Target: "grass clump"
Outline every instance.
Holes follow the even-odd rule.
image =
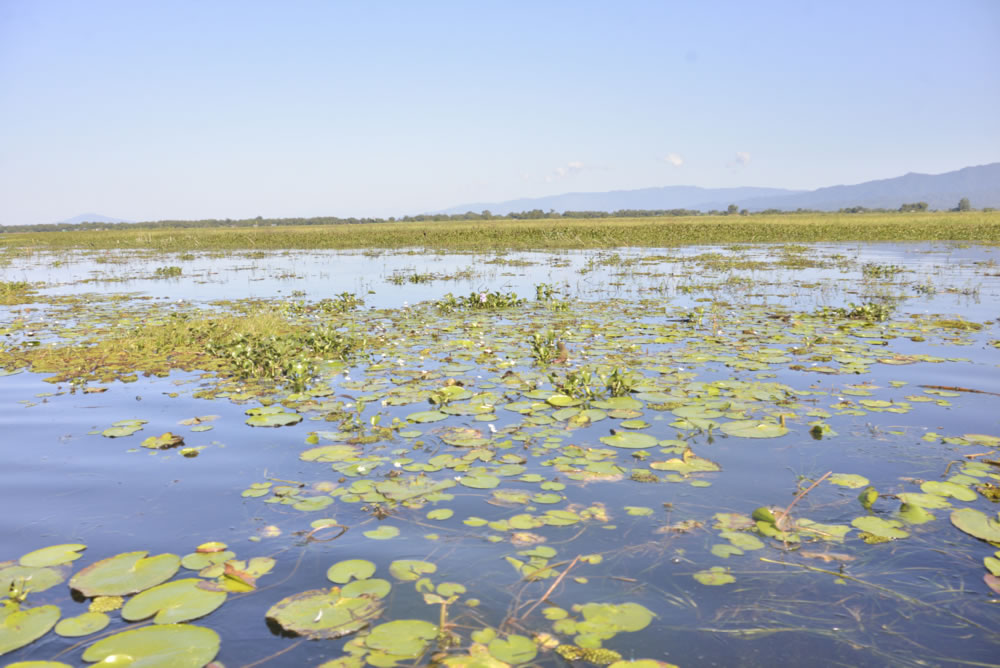
[[[157,278],[172,278],[181,276],[183,272],[181,268],[177,266],[165,266],[159,267],[154,271],[154,276]]]
[[[502,293],[498,291],[490,292],[473,293],[464,297],[455,297],[452,293],[448,293],[440,300],[435,302],[435,306],[443,313],[449,313],[459,310],[497,310],[517,307],[524,304],[525,300],[520,298],[514,293]]]
[[[0,281],[0,305],[13,305],[20,304],[32,301],[31,297],[33,290],[30,283],[23,281]]]

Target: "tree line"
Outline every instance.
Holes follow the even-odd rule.
[[[472,211],[458,214],[423,214],[384,218],[372,217],[359,218],[355,217],[266,218],[261,216],[245,219],[162,220],[158,221],[112,223],[108,222],[57,223],[0,226],[0,233],[47,232],[92,230],[185,228],[220,227],[303,226],[348,225],[376,223],[395,223],[500,220],[529,220],[571,218],[584,219],[739,215],[743,216],[768,215],[822,214],[827,212],[811,209],[800,208],[793,210],[769,209],[751,212],[731,203],[726,210],[660,209],[622,209],[611,212],[582,210],[558,212],[554,210],[545,211],[536,209],[498,215],[486,210],[477,213]],[[927,202],[904,203],[897,209],[873,208],[858,206],[839,209],[838,213],[883,213],[928,211]],[[971,207],[968,198],[962,198],[953,211],[970,211]]]

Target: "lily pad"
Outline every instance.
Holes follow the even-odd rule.
[[[320,589],[303,592],[284,598],[267,611],[266,617],[288,632],[314,639],[325,639],[338,638],[355,632],[364,628],[382,613],[381,601],[366,597],[345,597],[336,587],[331,590]]]
[[[500,483],[500,479],[495,476],[483,473],[477,473],[464,476],[458,481],[461,485],[472,488],[479,489],[491,489],[497,487]]]
[[[952,512],[951,520],[954,525],[966,533],[982,540],[994,543],[1000,543],[1000,521],[992,519],[980,511],[972,508],[963,508]]]
[[[621,604],[599,603],[587,603],[577,607],[589,627],[594,629],[601,628],[616,632],[635,632],[646,628],[656,615],[640,604],[629,602]]]
[[[910,534],[906,531],[900,528],[903,524],[896,520],[887,520],[882,518],[871,516],[855,518],[851,523],[855,528],[881,538],[892,539],[898,539],[907,538]]]
[[[102,612],[85,612],[75,617],[65,618],[59,621],[54,630],[56,634],[66,637],[78,637],[88,635],[103,630],[111,621],[109,616]]]
[[[110,665],[133,665],[145,668],[200,668],[214,659],[219,650],[220,642],[218,634],[210,629],[188,624],[169,624],[128,630],[103,639],[88,647],[82,658],[89,662],[106,662]]]
[[[80,552],[87,547],[82,544],[60,544],[33,551],[22,556],[19,560],[19,565],[27,567],[46,567],[69,563],[81,557]]]
[[[46,590],[63,582],[68,574],[66,568],[54,567],[42,567],[42,568],[14,565],[0,568],[0,592],[6,594],[12,584],[24,580],[28,585],[31,591],[36,593]]]
[[[753,420],[738,420],[725,423],[721,426],[721,430],[728,435],[732,436],[748,438],[773,438],[782,436],[788,433],[788,429],[776,423]]]
[[[372,530],[366,531],[362,534],[369,539],[384,540],[393,538],[399,535],[400,531],[397,527],[393,526],[385,525]]]
[[[719,566],[696,572],[693,575],[694,579],[701,583],[706,585],[717,586],[732,583],[736,581],[728,570]]]
[[[853,489],[858,489],[869,485],[870,481],[863,476],[855,474],[846,474],[839,473],[830,475],[829,482],[833,484]]]
[[[55,625],[61,614],[60,609],[54,605],[45,605],[39,607],[17,610],[12,607],[0,607],[0,656],[25,646],[44,635]]]
[[[434,410],[429,411],[422,411],[409,414],[406,418],[409,421],[417,423],[427,423],[440,421],[446,419],[448,415],[440,411]]]
[[[897,495],[900,501],[905,504],[917,506],[925,508],[947,508],[951,507],[951,503],[944,497],[934,494],[912,493],[901,493]]]
[[[111,438],[116,438],[129,436],[141,430],[147,421],[143,420],[124,420],[113,423],[113,426],[101,432],[103,436]]]
[[[345,597],[355,598],[364,596],[378,598],[383,598],[388,595],[391,590],[392,585],[387,580],[376,578],[355,580],[345,585],[341,588],[341,595]]]
[[[950,497],[955,498],[961,501],[974,501],[978,497],[975,491],[963,485],[948,481],[927,481],[921,484],[921,490],[924,492],[944,497]]]
[[[600,441],[605,444],[614,447],[626,449],[642,449],[655,447],[659,441],[653,436],[640,432],[629,432],[617,432],[612,435],[601,437]]]
[[[373,650],[380,650],[393,655],[409,659],[417,658],[424,653],[430,644],[438,636],[438,627],[428,621],[409,619],[402,619],[375,626],[364,639],[364,645]]]
[[[415,581],[424,576],[436,572],[437,566],[430,562],[418,560],[396,560],[391,563],[389,569],[391,574],[398,579],[404,581]]]
[[[525,636],[515,634],[511,634],[506,639],[498,638],[493,639],[488,645],[489,654],[498,660],[513,664],[519,664],[531,662],[537,656],[537,647],[531,639]]]
[[[251,416],[246,420],[246,424],[255,427],[277,427],[294,425],[302,421],[302,415],[292,412],[287,412],[279,406],[268,406],[270,407],[256,408],[246,411],[246,414]]]
[[[169,624],[189,621],[206,615],[218,608],[228,598],[225,592],[207,590],[201,586],[205,581],[195,578],[188,578],[162,584],[141,592],[129,600],[122,609],[122,617],[127,621],[139,621],[155,615],[153,624]]]
[[[137,551],[117,555],[97,562],[83,569],[71,578],[69,585],[86,597],[103,596],[118,596],[135,593],[157,585],[167,580],[175,574],[180,566],[180,558],[176,555],[167,553],[147,558],[148,551]]]
[[[183,437],[174,434],[170,432],[166,432],[159,436],[152,436],[148,437],[141,442],[141,446],[150,449],[166,449],[178,446],[183,445],[184,441]]]
[[[349,582],[353,579],[363,580],[372,576],[376,569],[375,564],[370,561],[362,559],[352,559],[338,562],[329,568],[326,574],[328,579],[334,583],[345,584]]]

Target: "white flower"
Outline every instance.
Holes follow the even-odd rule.
[[[490,433],[495,434],[497,430],[493,424],[488,424],[488,426]]]
[[[357,472],[359,473],[363,473],[366,472],[366,467],[364,466],[358,466],[357,468]]]

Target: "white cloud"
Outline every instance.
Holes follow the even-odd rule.
[[[668,163],[675,167],[680,167],[683,165],[684,161],[683,157],[676,153],[668,153],[663,159]]]
[[[751,160],[751,156],[749,152],[738,151],[735,156],[735,160],[737,164],[741,166],[745,166],[749,164]]]
[[[568,176],[582,172],[587,166],[581,161],[571,161],[566,164],[568,165],[558,167],[553,170],[551,174],[546,177],[546,182],[550,182],[564,178]]]

